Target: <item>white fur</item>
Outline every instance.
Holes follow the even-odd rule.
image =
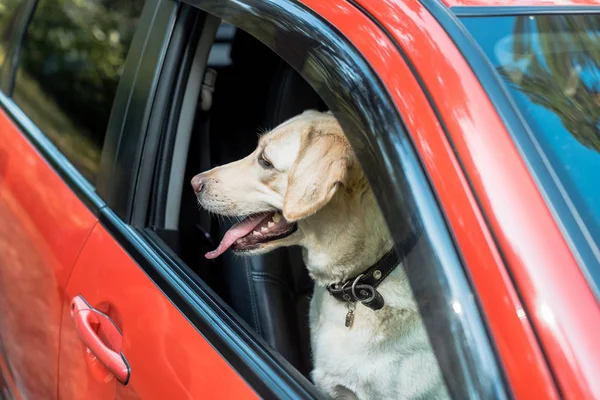
[[[385,399],[437,399],[448,397],[404,269],[408,265],[415,268],[415,260],[410,256],[386,278],[378,288],[385,301],[383,309],[374,311],[358,303],[354,312],[354,324],[349,328],[345,327],[346,305],[330,296],[326,289],[327,284],[348,279],[369,268],[391,248],[393,243],[372,191],[367,183],[336,120],[331,114],[308,111],[287,121],[262,138],[258,150],[242,160],[200,174],[207,187],[199,199],[200,205],[213,212],[233,216],[280,209],[288,221],[297,220],[298,231],[284,239],[264,244],[250,254],[260,254],[281,246],[300,245],[303,249],[303,257],[310,275],[316,283],[310,307],[310,328],[314,367],[311,377],[317,386],[334,398]],[[331,151],[323,152],[325,160],[317,157],[314,168],[300,169],[300,158],[322,150],[323,146],[331,146]],[[256,162],[262,149],[275,168],[267,171]],[[322,166],[339,167],[340,160],[346,162],[347,170],[337,170],[335,180],[328,179],[333,172]],[[306,211],[300,216],[296,215],[297,207],[305,207]],[[298,194],[306,193],[299,203],[293,203]],[[309,207],[313,201],[319,207]]]

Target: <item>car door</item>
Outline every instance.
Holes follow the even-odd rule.
[[[59,398],[64,399],[104,399],[121,398],[125,399],[206,398],[256,398],[254,391],[169,300],[137,263],[149,263],[140,257],[133,260],[128,252],[115,241],[113,235],[99,224],[91,234],[78,260],[66,291],[72,302],[64,305],[61,345]],[[117,340],[106,339],[112,334],[118,336]]]
[[[81,22],[92,44],[118,45],[123,34],[114,27],[138,27],[130,50],[118,47],[110,53],[121,55],[118,89],[105,81],[84,80],[84,88],[99,89],[97,95],[106,102],[102,87],[113,87],[109,108],[101,157],[91,147],[93,132],[82,141],[51,135],[56,134],[56,123],[69,132],[70,124],[50,118],[66,107],[62,99],[55,109],[44,95],[46,91],[66,96],[57,81],[64,76],[50,74],[56,82],[27,86],[27,79],[35,72],[44,78],[59,65],[71,65],[77,73],[87,59],[76,59],[83,49],[36,58],[24,35],[24,61],[30,63],[17,70],[13,101],[2,96],[3,106],[33,145],[61,176],[45,189],[53,190],[68,182],[74,202],[57,202],[63,216],[76,214],[78,203],[91,210],[91,221],[71,262],[59,300],[60,352],[54,372],[60,398],[105,398],[254,397],[319,397],[318,391],[246,326],[153,232],[147,218],[155,200],[150,191],[154,180],[162,177],[153,167],[161,162],[156,154],[171,127],[164,117],[174,110],[172,100],[178,98],[175,83],[188,53],[188,38],[201,34],[206,15],[187,5],[166,1],[148,1],[141,19],[127,18],[104,27],[82,16],[98,10],[95,4],[74,15],[72,4],[61,13]],[[341,119],[370,179],[382,195],[381,206],[394,234],[394,222],[410,208],[412,229],[423,229],[427,245],[422,268],[431,284],[417,288],[430,296],[431,302],[424,306],[424,319],[451,393],[457,397],[505,398],[503,367],[513,367],[522,360],[537,389],[552,395],[554,386],[526,324],[514,310],[520,305],[506,276],[502,274],[501,263],[461,174],[448,146],[443,147],[437,117],[405,62],[377,25],[355,5],[339,1],[331,8],[312,1],[277,4],[250,0],[220,5],[207,1],[190,1],[204,10],[231,21],[264,41],[307,78]],[[492,287],[507,304],[484,303],[486,312],[497,317],[489,327],[480,313],[476,295],[463,268],[462,255],[471,269],[481,260],[501,283]],[[427,162],[437,158],[448,168],[446,179],[455,183],[455,203],[439,205],[421,163],[424,159],[437,194],[449,189]],[[32,37],[39,43],[50,37],[62,45],[82,36],[53,34],[48,29],[37,29]],[[39,8],[53,17],[65,4],[40,1]],[[434,154],[425,146],[414,146],[407,133],[440,147]],[[78,124],[97,120],[97,115],[80,110]],[[457,252],[451,232],[457,233],[465,254]],[[519,338],[507,344],[500,335],[505,332]],[[26,367],[45,367],[32,356]],[[510,330],[501,326],[498,315],[506,316]],[[485,243],[477,251],[463,243]],[[34,215],[40,208],[30,207],[23,215]],[[42,395],[55,396],[50,383]],[[79,100],[98,101],[79,92]],[[142,10],[136,6],[129,10],[129,17]],[[494,348],[499,342],[501,353],[497,358]],[[521,382],[511,374],[510,384]],[[522,383],[518,388],[526,394],[528,389]],[[76,88],[82,88],[81,81],[74,79]],[[56,60],[74,61],[62,64]]]
[[[64,303],[62,326],[59,393],[62,398],[214,398],[242,398],[258,396],[269,398],[320,398],[320,392],[252,329],[158,236],[151,216],[164,192],[152,192],[168,186],[164,152],[169,151],[185,91],[180,84],[190,61],[190,39],[204,36],[207,19],[220,17],[258,37],[304,75],[343,122],[376,189],[382,194],[382,206],[392,229],[408,207],[411,211],[411,226],[426,236],[423,269],[432,285],[418,289],[430,294],[431,302],[425,306],[425,319],[451,393],[456,397],[481,396],[500,399],[506,396],[501,366],[497,360],[460,259],[394,103],[377,78],[377,74],[393,77],[387,68],[405,66],[393,50],[380,54],[369,53],[368,47],[386,42],[378,28],[357,8],[346,2],[336,2],[336,8],[313,10],[297,1],[274,3],[249,1],[222,4],[206,1],[175,4],[168,1],[155,1],[156,12],[143,18],[137,28],[146,30],[145,45],[134,51],[139,59],[134,73],[124,70],[122,81],[127,78],[130,89],[110,124],[104,152],[112,155],[108,173],[98,184],[108,205],[99,210],[99,221],[81,252],[66,290],[71,303]],[[415,86],[410,87],[411,96],[419,96],[421,111],[435,119],[422,92]],[[387,67],[377,61],[378,55],[391,62]],[[432,118],[431,132],[439,128]],[[403,107],[402,114],[414,117]]]
[[[56,393],[58,350],[62,304],[64,300],[64,290],[72,268],[81,248],[96,221],[94,214],[79,200],[72,190],[43,158],[4,110],[0,115],[0,241],[0,355],[6,363],[1,369],[9,376],[5,377],[24,398],[54,398]]]
[[[177,398],[256,398],[255,392],[190,322],[181,304],[171,303],[176,285],[169,292],[156,284],[172,281],[163,262],[149,251],[146,243],[114,213],[119,202],[111,202],[108,207],[97,209],[101,223],[95,226],[77,260],[66,289],[66,300],[62,308],[62,332],[60,340],[59,379],[58,396],[62,399],[92,399],[135,398],[154,399]],[[144,116],[133,97],[145,100],[151,98],[153,89],[151,68],[165,68],[161,63],[167,46],[171,51],[186,50],[188,31],[198,24],[197,13],[191,13],[179,4],[169,1],[148,1],[137,25],[137,32],[121,80],[129,83],[115,102],[105,144],[105,152],[116,151],[111,147],[136,119]],[[98,190],[106,189],[109,198],[113,187],[110,181],[122,179],[137,160],[128,148],[108,164],[110,173],[98,179]],[[122,152],[126,143],[116,144]]]
[[[139,353],[144,357],[156,350],[164,357],[166,353],[173,355],[155,364],[142,361],[152,373],[145,376],[155,396],[166,398],[178,388],[203,390],[220,385],[227,388],[221,392],[238,394],[248,388],[235,373],[223,371],[223,361],[199,334],[137,267],[132,271],[131,259],[100,228],[94,229],[104,205],[97,183],[102,181],[101,154],[110,119],[118,118],[118,102],[112,101],[130,88],[123,82],[129,72],[136,72],[139,59],[135,52],[146,39],[144,31],[134,37],[143,2],[135,1],[129,3],[52,1],[30,2],[9,24],[14,40],[2,43],[7,56],[3,61],[3,92],[0,97],[3,109],[0,114],[0,335],[2,346],[0,361],[3,389],[1,397],[34,399],[136,397],[135,389],[117,393],[100,373],[115,365],[115,359],[105,359],[107,345],[115,347],[123,325],[119,309],[109,307],[113,299],[102,278],[120,275],[126,287],[110,285],[121,295],[139,293],[116,303],[129,303],[135,307],[133,316],[125,310],[122,315],[141,329],[133,336],[148,345]],[[184,362],[184,373],[192,370],[185,357],[189,350],[203,358],[192,365],[210,367],[213,374],[205,374],[205,382],[187,380],[179,367]],[[104,384],[100,390],[86,386],[90,382],[80,379],[58,386],[78,373],[89,374]],[[141,20],[152,21],[159,10],[156,3],[149,3]],[[172,15],[177,11],[174,3],[168,3],[162,27],[168,30]],[[164,376],[162,391],[150,384],[159,374]],[[88,257],[98,258],[98,254],[115,256],[92,265]],[[100,277],[81,286],[81,273]],[[123,347],[136,366],[141,365],[126,343]],[[103,304],[95,301],[94,290],[102,289]],[[167,339],[167,347],[156,346],[156,338]],[[111,324],[100,324],[96,318],[100,315]],[[149,306],[139,310],[138,298]],[[165,365],[166,371],[153,371],[159,365]],[[59,357],[60,342],[64,351],[65,357]],[[107,270],[104,261],[118,270]],[[166,331],[155,330],[155,325],[165,327]],[[126,67],[127,56],[131,61],[131,68]],[[149,313],[144,316],[138,313],[143,309]],[[110,154],[104,163],[111,165]],[[180,350],[172,352],[172,343]],[[135,388],[136,379],[127,389]],[[90,245],[81,251],[86,240]],[[86,267],[73,269],[75,264]],[[159,36],[166,32],[158,28]]]
[[[63,158],[42,132],[30,123],[12,99],[10,65],[16,60],[17,48],[25,28],[24,22],[32,9],[33,2],[13,1],[4,5],[1,25],[3,29],[2,54],[2,84],[0,121],[0,370],[6,385],[3,393],[9,398],[56,398],[57,370],[61,316],[66,284],[78,254],[96,222],[96,217],[74,192],[73,187],[81,183],[85,190],[92,190],[90,184],[66,180],[57,172],[55,163]],[[55,105],[48,101],[47,108],[51,108]]]

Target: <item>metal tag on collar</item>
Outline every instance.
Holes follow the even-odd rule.
[[[352,302],[346,302],[346,307],[348,310],[347,315],[346,313],[345,325],[347,328],[351,328],[353,324],[354,320],[354,311],[356,308],[356,304]]]

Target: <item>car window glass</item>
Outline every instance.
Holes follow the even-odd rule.
[[[14,100],[23,110],[79,170],[87,178],[93,183],[95,177],[113,100],[139,15],[143,6],[143,0],[114,1],[110,0],[93,1],[89,0],[40,0],[27,30],[19,62],[14,93]]]
[[[600,168],[600,15],[526,15],[500,17],[466,18],[462,20],[497,69],[506,83],[517,106],[531,128],[532,132],[583,223],[595,243],[600,243],[600,186],[597,181]]]
[[[27,3],[22,0],[5,0],[0,3],[0,67],[3,66],[7,56],[7,44],[12,43],[12,36],[14,33],[14,29],[17,18],[20,12]]]

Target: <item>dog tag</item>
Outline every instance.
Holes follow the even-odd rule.
[[[354,320],[354,316],[353,311],[348,311],[347,315],[346,316],[345,322],[345,326],[349,328],[352,326]]]
[[[345,304],[348,310],[347,315],[346,313],[345,325],[347,328],[351,328],[353,324],[354,320],[354,313],[353,313],[356,307],[355,303],[349,302]]]

